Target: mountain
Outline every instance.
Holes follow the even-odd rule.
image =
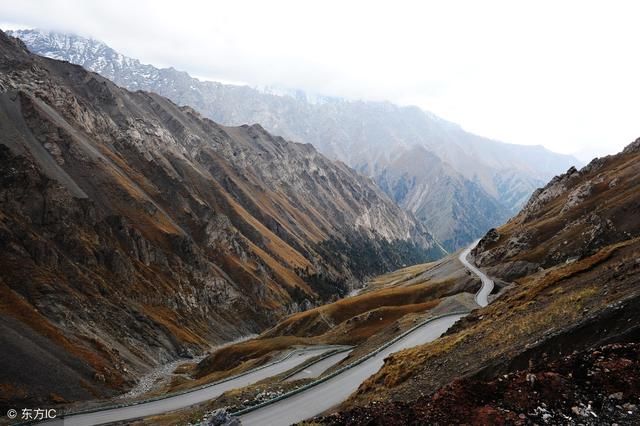
[[[213,344],[265,329],[287,314],[338,297],[370,275],[439,257],[444,253],[423,225],[392,202],[371,180],[319,154],[311,145],[294,143],[272,135],[259,126],[222,127],[189,107],[180,107],[157,94],[142,91],[130,92],[79,66],[34,55],[19,41],[0,32],[0,271],[0,406],[33,406],[111,396],[131,386],[135,378],[158,364],[207,350]]]
[[[385,360],[385,366],[362,385],[340,414],[322,420],[326,424],[367,424],[368,419],[392,419],[391,424],[612,424],[638,424],[640,416],[636,403],[640,393],[640,379],[637,358],[640,329],[637,316],[640,306],[640,145],[639,138],[618,154],[596,159],[580,170],[572,168],[535,192],[518,215],[503,225],[488,232],[473,251],[475,262],[496,279],[497,291],[491,304],[469,314],[437,341],[394,354]]]
[[[496,219],[505,220],[509,217],[508,211],[494,198],[488,195],[477,182],[466,179],[455,171],[449,164],[442,161],[434,154],[422,146],[416,145],[399,152],[380,169],[374,173],[378,185],[407,211],[411,211],[422,223],[429,224],[429,229],[434,229],[434,234],[440,237],[444,246],[452,250],[467,244],[495,224]]]
[[[493,141],[464,131],[461,127],[414,107],[400,107],[387,102],[348,101],[338,98],[309,96],[299,91],[276,94],[247,87],[201,81],[173,68],[158,69],[122,55],[101,42],[72,35],[31,30],[22,30],[11,33],[23,40],[31,51],[41,55],[72,62],[96,72],[128,89],[152,91],[167,97],[180,105],[189,105],[213,120],[228,125],[259,123],[267,130],[288,139],[312,144],[321,152],[333,159],[337,159],[374,179],[396,202],[420,217],[422,221],[447,248],[456,249],[479,237],[491,227],[496,226],[517,212],[533,191],[553,176],[577,164],[575,158],[550,152],[540,146],[520,146]],[[412,154],[420,147],[432,154],[425,165],[447,175],[416,169]],[[467,207],[477,202],[484,207],[476,211]],[[445,189],[436,189],[443,179],[447,181]],[[417,173],[399,172],[410,168]],[[390,178],[399,188],[390,185]]]

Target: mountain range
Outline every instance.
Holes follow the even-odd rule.
[[[158,70],[129,59],[92,40],[39,32],[23,32],[23,38],[59,46],[47,56],[79,52],[74,62],[93,57],[106,74],[118,64],[119,77],[158,86],[130,90],[81,65],[36,55],[20,39],[0,33],[0,413],[12,408],[44,406],[73,411],[115,403],[132,405],[90,413],[100,421],[108,421],[107,412],[145,408],[137,396],[109,399],[145,382],[143,375],[165,369],[139,396],[160,407],[163,397],[177,391],[186,400],[181,409],[139,420],[150,424],[213,423],[214,417],[256,406],[254,413],[290,401],[285,415],[327,398],[332,389],[357,389],[333,413],[310,422],[330,425],[477,424],[638,424],[640,420],[640,328],[636,317],[640,309],[640,138],[618,154],[599,158],[579,169],[574,166],[538,185],[545,177],[572,161],[537,147],[520,147],[483,139],[419,109],[379,103],[267,93],[251,88],[199,81],[174,70]],[[257,380],[192,403],[190,390],[207,390],[243,372]],[[242,124],[251,115],[263,115],[265,127],[288,126],[286,132],[311,132],[298,143],[275,135],[259,124]],[[240,125],[219,124],[206,116],[237,110]],[[177,88],[173,72],[195,87],[189,91],[177,90],[170,100],[157,92]],[[439,239],[452,249],[482,233],[475,248],[447,255]],[[323,354],[309,364],[296,364],[297,353],[321,348]],[[294,362],[271,377],[263,372],[288,360]],[[327,362],[319,376],[292,379]],[[202,103],[175,100],[186,93],[200,94]],[[521,206],[516,215],[484,233],[500,217],[509,215]],[[216,344],[259,333],[250,339],[214,348]],[[223,101],[215,101],[215,91],[233,93]]]
[[[310,144],[293,143],[272,135],[258,125],[226,127],[207,119],[190,107],[181,107],[153,92],[128,91],[83,67],[34,55],[19,40],[0,33],[0,276],[0,402],[42,404],[110,396],[128,387],[140,373],[175,358],[203,352],[213,344],[260,331],[285,315],[341,296],[373,274],[440,257],[445,253],[421,222],[398,207],[368,178],[319,154]]]
[[[450,250],[456,249],[481,236],[488,229],[499,224],[518,211],[534,190],[556,175],[579,163],[575,158],[551,152],[540,146],[524,146],[502,143],[466,132],[461,127],[415,107],[400,107],[388,102],[352,101],[333,97],[309,96],[301,91],[288,91],[278,94],[248,87],[199,80],[173,68],[157,68],[120,54],[102,42],[74,35],[34,30],[20,30],[9,33],[23,40],[30,50],[37,54],[78,64],[105,77],[130,90],[142,90],[154,92],[166,97],[178,104],[191,106],[207,117],[226,125],[259,123],[268,131],[291,140],[310,143],[329,158],[339,160],[370,177],[399,205],[414,214]]]

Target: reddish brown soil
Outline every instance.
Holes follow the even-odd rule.
[[[319,419],[319,423],[337,425],[406,425],[443,424],[498,425],[551,424],[581,424],[590,425],[613,424],[625,425],[640,424],[640,344],[636,343],[605,345],[597,349],[573,354],[549,363],[542,360],[538,365],[490,380],[466,379],[458,380],[429,396],[422,397],[413,403],[376,403]]]

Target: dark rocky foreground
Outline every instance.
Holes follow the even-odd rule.
[[[492,380],[464,379],[458,380],[427,397],[423,397],[409,404],[399,402],[391,403],[378,402],[363,408],[357,408],[317,420],[322,424],[358,426],[371,425],[414,425],[433,424],[512,425],[544,424],[557,425],[632,425],[640,423],[640,344],[635,343],[605,345],[596,349],[572,354],[548,363],[543,358],[536,366],[504,375]]]

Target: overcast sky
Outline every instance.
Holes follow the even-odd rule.
[[[640,36],[638,30],[640,2],[590,1],[398,1],[238,1],[181,1],[0,0],[0,28],[36,27],[75,33],[100,39],[124,54],[158,66],[171,66],[208,79],[245,83],[253,86],[272,85],[303,89],[314,93],[418,105],[483,136],[520,144],[541,144],[557,152],[576,153],[583,158],[617,151],[640,135]]]

